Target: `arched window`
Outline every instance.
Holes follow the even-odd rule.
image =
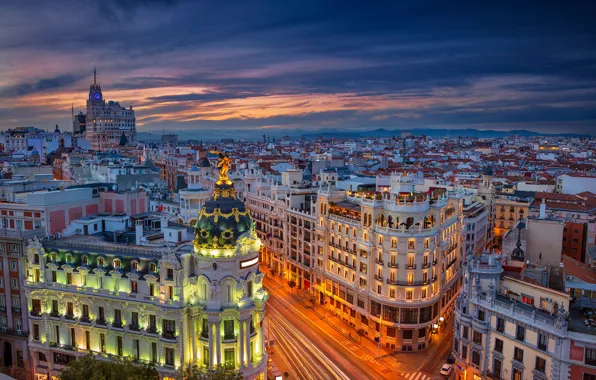
[[[88,264],[88,257],[86,256],[82,256],[81,259],[82,264]]]
[[[152,272],[156,272],[156,265],[153,263],[149,263],[149,271]]]
[[[132,261],[131,264],[131,268],[136,271],[137,269],[138,271],[138,262],[136,261]]]
[[[121,264],[121,261],[118,259],[114,259],[113,264],[114,268],[120,268]]]
[[[100,257],[97,260],[97,265],[99,266],[103,266],[104,264],[104,259]]]

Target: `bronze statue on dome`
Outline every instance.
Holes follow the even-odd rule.
[[[215,183],[219,185],[223,184],[230,185],[233,183],[229,180],[228,175],[229,169],[231,162],[228,152],[210,151],[210,153],[217,154],[219,159],[217,166],[219,170],[219,176],[218,181]]]

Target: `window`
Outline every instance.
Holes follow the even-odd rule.
[[[498,379],[501,378],[502,367],[502,363],[501,361],[497,359],[493,359],[493,377]]]
[[[505,323],[504,319],[500,318],[497,318],[497,331],[503,333],[505,329]]]
[[[403,330],[403,334],[402,337],[404,340],[411,339],[412,339],[413,335],[413,330]]]
[[[516,339],[523,342],[525,339],[525,328],[521,326],[517,325],[519,326],[516,326]]]
[[[483,321],[485,321],[485,312],[483,310],[479,310],[478,313],[478,320]]]
[[[415,247],[415,241],[413,240],[409,240],[408,243],[408,249],[414,249]]]
[[[413,291],[411,290],[406,290],[406,299],[408,300],[412,300],[413,298]]]
[[[87,265],[88,263],[88,257],[86,256],[82,256],[81,261],[82,259],[82,264]]]
[[[107,352],[106,351],[106,337],[104,333],[100,333],[100,351],[103,353]]]
[[[545,359],[537,356],[536,358],[535,369],[543,373],[545,372],[546,364],[546,363]]]
[[[463,345],[462,344],[461,356],[464,361],[467,360],[467,346]]]
[[[421,290],[421,298],[423,299],[427,298],[427,289],[425,288]]]
[[[224,350],[224,366],[227,368],[234,368],[235,366],[235,351],[233,348],[229,348]]]
[[[522,294],[522,302],[530,305],[534,306],[534,297]]]
[[[596,376],[595,374],[585,373],[583,375],[583,380],[596,380]]]
[[[538,349],[539,349],[546,352],[548,348],[548,337],[544,335],[540,334],[538,336]]]
[[[72,284],[72,274],[71,272],[67,272],[66,275],[66,283],[70,285]]]
[[[593,366],[596,366],[596,349],[585,348],[585,364]]]
[[[97,259],[97,265],[99,266],[103,266],[104,264],[104,259],[100,257],[100,258]]]
[[[224,339],[233,339],[235,338],[234,327],[234,321],[232,320],[224,320]]]
[[[10,271],[16,271],[17,269],[17,262],[15,260],[11,260],[10,263]]]
[[[209,366],[210,360],[210,355],[208,346],[204,346],[203,351],[203,363],[205,366]],[[155,344],[157,343],[152,343]]]
[[[39,325],[37,324],[33,324],[33,339],[39,341],[40,339],[39,329]]]
[[[477,351],[473,350],[472,353],[472,363],[477,366],[480,366],[480,355]]]
[[[495,344],[494,349],[496,352],[503,353],[503,341],[497,338],[495,340]]]
[[[11,281],[11,285],[12,289],[16,289],[20,288],[18,286],[18,279],[16,278],[12,278]]]
[[[122,356],[123,354],[123,349],[122,338],[121,336],[117,336],[116,338],[117,342],[117,354],[118,356]]]
[[[149,271],[152,272],[156,272],[156,265],[153,263],[149,263]]]
[[[132,261],[131,263],[131,267],[135,272],[138,268],[138,262],[136,261]]]
[[[131,281],[131,293],[137,293],[137,281]]]
[[[407,283],[411,285],[412,283],[413,285],[413,280],[414,276],[413,273],[408,273],[407,278]]]
[[[174,366],[174,349],[172,348],[165,348],[165,364],[169,366]]]
[[[482,334],[474,330],[473,333],[473,341],[476,343],[482,344]]]
[[[463,327],[462,332],[462,336],[464,339],[468,339],[468,330],[469,332],[468,327]]]
[[[517,347],[515,347],[514,352],[514,360],[518,361],[523,363],[523,354],[524,354],[523,350]]]
[[[114,320],[113,325],[116,327],[121,327],[122,325],[121,310],[117,309],[115,309],[114,312]]]
[[[512,378],[512,380],[522,380],[521,371],[522,370],[517,369],[513,369]]]
[[[120,268],[121,264],[121,261],[118,259],[114,259],[113,264],[114,268]]]

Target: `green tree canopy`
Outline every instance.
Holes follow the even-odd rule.
[[[178,373],[176,377],[177,380],[241,380],[244,378],[239,371],[229,368],[222,366],[218,366],[213,369],[209,369],[203,368],[195,365],[193,366],[188,366]]]
[[[60,376],[60,380],[78,380],[82,379],[89,380],[156,380],[160,378],[155,367],[151,365],[135,363],[129,360],[115,361],[106,361],[98,360],[91,356],[86,356],[72,361],[65,367]]]

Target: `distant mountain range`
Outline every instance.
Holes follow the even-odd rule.
[[[169,134],[178,134],[180,140],[202,140],[206,142],[210,142],[225,138],[230,138],[254,141],[262,139],[264,134],[277,139],[285,135],[295,138],[315,139],[320,138],[351,139],[370,137],[400,137],[402,132],[410,132],[415,136],[443,137],[500,138],[515,135],[524,137],[545,136],[568,137],[590,137],[586,134],[567,133],[551,134],[546,134],[525,130],[511,130],[507,131],[467,129],[434,129],[426,128],[404,129],[391,129],[378,128],[380,129],[358,131],[352,130],[330,129],[323,129],[316,131],[309,131],[301,129],[285,130],[262,130],[258,129],[244,130],[190,130],[168,131]],[[137,133],[137,139],[143,141],[157,141],[161,140],[161,134],[142,132]]]

